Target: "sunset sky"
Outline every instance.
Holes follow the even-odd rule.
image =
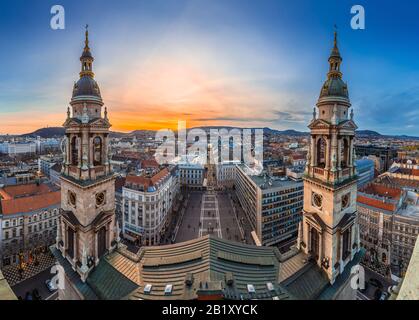
[[[83,46],[85,23],[89,24],[91,47],[95,60],[93,68],[115,131],[130,131],[136,129],[157,129],[176,126],[178,120],[186,120],[188,126],[221,125],[306,130],[328,69],[327,59],[333,43],[333,25],[338,24],[340,50],[344,59],[342,67],[344,80],[348,82],[350,96],[355,112],[355,120],[360,128],[374,130],[384,134],[419,135],[419,5],[409,0],[394,1],[298,0],[161,0],[81,1],[77,0],[47,1],[17,0],[0,3],[0,133],[26,133],[45,126],[61,126],[65,119],[74,81],[78,80],[79,60]],[[50,29],[50,8],[55,4],[62,4],[66,11],[66,30]],[[350,8],[355,4],[363,4],[366,11],[366,30],[352,30]]]

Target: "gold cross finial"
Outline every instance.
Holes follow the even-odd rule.
[[[89,36],[88,29],[89,25],[87,24],[86,23],[85,30],[86,28],[85,37],[85,48],[88,49],[89,40],[88,37]]]

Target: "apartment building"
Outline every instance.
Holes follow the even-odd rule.
[[[177,166],[162,169],[149,175],[137,176],[130,175],[126,177],[125,185],[122,189],[122,212],[123,220],[122,229],[124,237],[132,241],[145,245],[159,245],[168,226],[168,218],[174,207],[179,190],[178,173]]]
[[[18,258],[19,252],[28,255],[33,249],[52,245],[56,239],[56,230],[60,212],[61,195],[58,187],[51,184],[27,184],[25,185],[7,186],[0,189],[0,241],[1,249],[0,266],[4,266],[18,263]]]
[[[238,200],[253,228],[257,237],[256,242],[259,241],[263,246],[279,245],[296,238],[298,233],[298,225],[300,221],[303,204],[303,184],[302,180],[295,180],[288,177],[278,178],[269,177],[266,172],[262,174],[254,174],[253,170],[245,165],[236,165],[236,180],[235,187]]]

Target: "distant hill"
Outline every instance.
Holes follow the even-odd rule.
[[[41,138],[45,138],[62,137],[66,130],[62,127],[49,127],[45,128],[39,129],[31,133],[21,135],[21,137],[35,137],[40,136]],[[408,139],[412,139],[419,140],[419,137],[408,136],[404,135],[395,136],[389,135],[383,135],[378,132],[370,130],[356,130],[356,137],[367,138],[380,138],[378,137],[387,138]],[[308,132],[299,131],[290,129],[288,130],[277,130],[266,127],[264,128],[238,128],[241,129],[249,129],[253,130],[258,129],[263,129],[265,135],[277,135],[298,136],[300,137],[309,135]],[[117,132],[111,131],[110,136],[114,138],[130,137],[135,136],[138,138],[142,136],[146,133],[150,134],[151,133],[156,132],[151,130],[135,130],[129,133]],[[204,127],[197,127],[204,130],[208,133],[210,129],[219,129],[223,128],[229,130],[236,128],[237,127],[225,126],[208,126]],[[194,129],[191,128],[187,130]]]
[[[381,134],[375,131],[367,130],[357,130],[356,133],[356,135],[361,137],[364,136],[382,136]]]
[[[47,127],[49,128],[45,128],[39,129],[31,133],[21,135],[23,136],[21,137],[35,137],[39,136],[42,138],[46,138],[61,137],[64,135],[65,131],[66,130],[62,127]]]
[[[49,128],[45,128],[39,129],[31,133],[21,135],[21,137],[33,137],[35,138],[39,136],[39,137],[44,138],[59,138],[65,135],[65,128],[61,127],[47,127]],[[111,131],[110,136],[115,138],[119,138],[125,136],[126,134],[124,133]]]

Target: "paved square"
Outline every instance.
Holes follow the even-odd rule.
[[[218,237],[242,243],[244,239],[249,244],[250,232],[247,227],[248,225],[241,216],[240,212],[234,208],[231,194],[226,192],[213,192],[209,191],[205,192],[194,191],[189,193],[187,206],[175,241],[177,243],[186,241],[210,234],[214,235]],[[239,220],[237,215],[239,212]]]

